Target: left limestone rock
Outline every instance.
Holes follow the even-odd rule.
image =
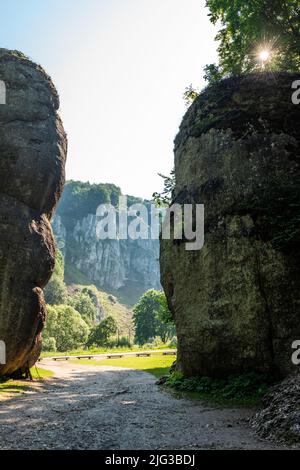
[[[44,299],[42,290],[47,283],[53,271],[55,262],[55,246],[50,221],[63,189],[65,178],[65,165],[67,150],[67,141],[61,120],[58,114],[59,100],[57,92],[50,78],[39,65],[34,64],[20,52],[0,49],[0,78],[2,93],[2,104],[0,104],[0,341],[6,346],[6,363],[0,366],[0,375],[7,375],[26,370],[35,363],[40,352],[41,334],[46,316]]]

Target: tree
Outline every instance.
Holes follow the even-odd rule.
[[[56,254],[55,268],[51,279],[46,287],[44,291],[46,303],[50,305],[59,305],[64,304],[67,298],[67,290],[64,281],[64,260],[61,251],[57,249]]]
[[[280,71],[300,71],[300,27],[299,0],[207,0],[206,4],[210,11],[210,18],[213,24],[222,24],[216,38],[219,43],[219,65],[211,64],[205,67],[206,78],[211,83],[225,76],[255,71],[263,68]]]
[[[198,90],[194,88],[192,84],[190,84],[188,88],[187,86],[183,95],[184,100],[187,108],[188,107],[189,107],[195,99],[199,96],[199,92]]]
[[[57,350],[62,352],[83,346],[87,340],[89,332],[89,328],[81,316],[73,307],[66,305],[59,305],[57,306],[48,306],[47,309],[48,312],[46,326],[43,332],[43,338],[45,341],[45,346],[50,344],[53,345],[53,340],[49,339],[54,338]]]
[[[144,344],[156,336],[160,336],[163,342],[165,342],[174,335],[175,329],[172,317],[167,305],[166,299],[163,292],[151,289],[142,296],[137,304],[133,309],[134,313],[133,318],[136,330],[135,337],[137,344]]]
[[[42,349],[45,351],[53,351],[53,352],[57,351],[56,341],[54,337],[48,337],[47,335],[45,336],[43,335]]]
[[[95,214],[98,206],[101,204],[110,203],[116,206],[118,202],[118,198],[121,193],[121,189],[112,184],[91,184],[87,182],[69,180],[66,184],[56,213],[62,217],[64,225],[68,230],[72,230],[76,224],[77,221],[82,219],[88,214]]]
[[[171,202],[172,198],[172,193],[175,187],[176,180],[175,179],[175,168],[173,168],[169,176],[166,176],[159,173],[158,174],[164,181],[164,188],[162,192],[161,193],[155,192],[152,196],[155,203],[158,207],[169,206]]]
[[[159,291],[159,295],[158,299],[160,306],[156,313],[157,327],[157,335],[161,337],[161,338],[164,343],[168,340],[175,336],[176,336],[176,330],[173,317],[170,311],[168,306],[166,297],[164,293]]]
[[[86,293],[81,292],[68,299],[68,304],[72,306],[76,311],[80,313],[80,314],[84,320],[88,325],[92,326],[95,322],[97,311],[97,309],[92,300],[90,296]]]
[[[213,84],[219,82],[222,78],[222,74],[220,68],[215,64],[209,64],[204,67],[204,79],[211,84]],[[190,96],[190,102],[189,104],[197,98],[198,94],[194,93],[194,95]]]
[[[158,318],[161,322],[167,325],[174,325],[174,320],[171,311],[170,311],[168,306],[167,299],[164,293],[160,291],[156,291],[159,292],[158,300],[161,308],[157,311]]]
[[[67,296],[66,287],[63,281],[58,278],[54,276],[46,287],[44,293],[45,291],[45,299],[47,304],[52,305],[57,305],[64,304],[66,300]]]
[[[87,343],[88,347],[95,345],[96,346],[106,346],[108,343],[110,338],[117,333],[118,326],[115,320],[112,316],[108,316],[100,322],[97,326],[93,328],[89,336]]]

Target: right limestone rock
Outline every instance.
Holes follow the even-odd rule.
[[[204,91],[187,111],[175,141],[175,162],[176,184],[172,202],[182,204],[205,204],[205,243],[200,251],[187,251],[184,240],[161,240],[161,281],[177,326],[178,340],[178,352],[177,369],[189,376],[198,375],[221,377],[234,373],[252,371],[285,375],[298,369],[292,362],[293,342],[300,339],[300,140],[300,105],[294,104],[292,83],[300,79],[300,74],[285,73],[267,74],[261,73],[226,79]]]

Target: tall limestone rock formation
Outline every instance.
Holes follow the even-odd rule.
[[[292,82],[300,78],[299,74],[280,73],[276,74],[256,74],[228,79],[205,90],[187,111],[175,142],[176,187],[174,193],[174,203],[203,203],[205,207],[205,244],[201,251],[186,251],[184,242],[161,240],[161,280],[176,322],[178,335],[178,355],[177,368],[187,375],[202,375],[219,377],[251,370],[259,372],[276,372],[283,375],[298,369],[292,364],[292,341],[300,339],[300,107],[292,103]]]
[[[27,368],[35,362],[40,352],[40,336],[45,320],[45,307],[42,289],[48,281],[53,271],[55,250],[50,220],[63,188],[64,182],[64,171],[67,148],[66,138],[61,121],[57,113],[59,106],[59,99],[53,84],[41,67],[33,63],[19,52],[0,49],[0,80],[6,92],[6,98],[0,105],[0,298],[0,340],[6,344],[6,364],[0,365],[0,375],[10,374]]]
[[[141,239],[133,240],[129,238],[124,240],[119,238],[101,240],[97,235],[97,226],[99,218],[96,214],[98,205],[108,203],[117,208],[121,194],[120,188],[110,184],[94,184],[72,181],[68,181],[66,185],[53,222],[53,229],[58,243],[65,257],[65,277],[68,284],[93,283],[101,289],[112,292],[127,305],[133,305],[144,292],[150,288],[161,289],[159,267],[159,241],[155,239]],[[142,203],[149,207],[150,202],[131,196],[127,196],[127,206],[138,203]],[[151,215],[145,223],[149,224]],[[130,216],[127,222],[130,223]]]

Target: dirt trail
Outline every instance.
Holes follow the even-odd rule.
[[[178,399],[155,384],[156,378],[147,373],[122,368],[101,366],[86,366],[60,362],[46,361],[40,365],[55,372],[55,377],[46,381],[32,392],[16,396],[0,403],[0,449],[138,449],[185,449],[271,449],[277,447],[256,437],[246,423],[254,411],[242,409],[224,409],[185,399]]]

